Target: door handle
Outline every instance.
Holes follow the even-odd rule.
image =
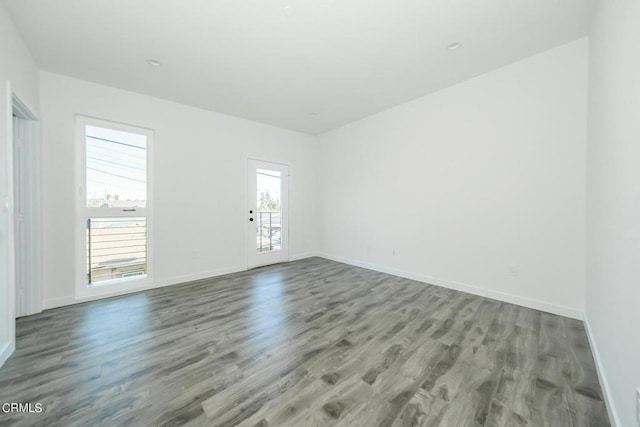
[[[123,212],[134,212],[137,210],[132,208],[130,209],[122,209]]]

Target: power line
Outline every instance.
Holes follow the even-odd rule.
[[[134,145],[121,142],[103,138],[101,138],[89,135],[86,135],[87,138],[89,138],[104,141],[113,143],[121,145],[139,149],[146,150],[146,147],[141,147]]]
[[[98,172],[114,176],[124,179],[125,179],[138,182],[145,184],[146,184],[146,181],[144,181],[132,178],[117,174],[112,173],[97,169],[93,168],[87,167],[88,170],[92,170]]]
[[[94,157],[87,156],[87,159],[116,165],[124,167],[138,170],[142,171],[146,171],[146,169],[128,165],[122,163],[106,160]]]

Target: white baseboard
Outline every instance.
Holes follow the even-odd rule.
[[[606,376],[605,371],[595,339],[592,333],[592,330],[588,320],[588,315],[585,313],[584,322],[587,335],[596,366],[596,368],[600,384],[603,390],[604,398],[612,427],[621,427],[622,425],[612,398],[611,390]]]
[[[399,270],[370,263],[327,254],[312,252],[291,255],[290,262],[316,256],[360,267],[452,289],[515,304],[555,314],[582,320],[583,312],[578,309],[520,296],[443,279]],[[133,290],[127,290],[78,298],[74,296],[67,296],[48,299],[43,301],[43,308],[48,309],[58,307],[147,290],[224,275],[246,270],[246,266],[234,266],[226,268],[157,280],[153,284]]]
[[[308,252],[304,253],[293,255],[289,257],[289,261],[295,261],[308,258],[319,256],[320,255],[316,252]]]
[[[81,301],[77,300],[72,296],[64,296],[62,297],[58,297],[54,298],[44,299],[42,305],[44,310],[70,305],[81,302]]]
[[[167,286],[191,282],[199,280],[207,279],[248,270],[247,269],[246,265],[235,266],[217,269],[204,272],[172,277],[172,278],[157,280],[150,289]]]
[[[247,270],[246,266],[241,266],[235,266],[204,272],[172,277],[172,278],[156,280],[150,285],[144,286],[134,289],[130,289],[104,293],[76,298],[74,295],[45,299],[43,303],[44,310],[107,298],[122,295],[154,289],[172,285],[190,282],[238,272]],[[307,252],[294,255],[290,257],[290,261],[294,261],[317,256],[319,254],[315,252]]]
[[[5,343],[5,344],[0,352],[0,366],[1,368],[15,350],[15,342],[13,339],[12,341]]]
[[[68,296],[46,299],[43,302],[43,310],[70,305],[92,301],[105,298],[145,291],[178,284],[191,282],[215,277],[238,272],[246,270],[246,266],[234,266],[232,267],[224,268],[210,271],[173,277],[165,279],[155,280],[152,284],[138,288],[105,293],[76,298],[75,296]]]
[[[389,274],[447,288],[493,299],[559,315],[576,319],[582,320],[584,316],[583,311],[576,308],[555,304],[548,302],[488,289],[480,287],[425,275],[398,270],[391,268],[374,264],[322,253],[317,256],[335,261]]]

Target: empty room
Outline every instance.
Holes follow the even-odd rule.
[[[0,0],[0,426],[602,426],[640,426],[640,38],[640,3],[636,0],[328,0]]]

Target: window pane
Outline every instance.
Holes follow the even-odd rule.
[[[276,251],[281,249],[281,172],[263,169],[257,169],[256,177],[257,181],[257,234],[256,247],[258,252]]]
[[[136,276],[145,276],[147,272],[147,235],[146,218],[124,218],[91,218],[87,220],[87,273],[89,285],[108,280],[119,279]]]
[[[147,163],[147,139],[144,135],[87,125],[85,133],[86,149],[86,173],[87,207],[146,207],[147,195],[146,175]]]

